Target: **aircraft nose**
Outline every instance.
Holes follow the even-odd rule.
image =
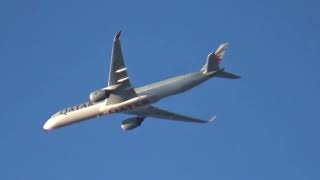
[[[48,120],[47,120],[43,126],[43,129],[47,131],[54,129],[54,122],[52,121],[55,121],[51,118]]]

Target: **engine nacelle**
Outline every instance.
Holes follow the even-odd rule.
[[[95,90],[97,91],[92,91],[94,92],[90,93],[90,101],[94,103],[97,102],[101,101],[109,97],[110,93],[108,91],[104,90]]]
[[[129,118],[123,121],[121,125],[121,127],[124,131],[128,131],[138,127],[141,125],[145,118],[146,117],[131,117],[133,118]]]

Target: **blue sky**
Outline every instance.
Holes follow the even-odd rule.
[[[304,0],[238,1],[234,0],[212,1],[134,1],[87,1],[65,0],[47,1],[33,0],[27,1],[0,1],[0,78],[1,82],[0,145],[0,179],[63,179],[183,179],[217,179],[221,180],[246,179],[320,179],[319,106],[320,98],[319,43],[320,39],[319,2]],[[222,63],[227,70],[240,74],[243,78],[239,80],[213,79],[189,92],[163,100],[158,105],[164,108],[206,119],[217,114],[217,123],[201,125],[149,119],[138,129],[124,134],[120,127],[120,122],[129,116],[123,115],[114,115],[93,120],[47,133],[42,130],[42,125],[55,111],[87,100],[90,92],[106,85],[113,36],[118,30],[123,30],[122,43],[125,59],[133,85],[139,86],[177,75],[199,70],[205,62],[207,54],[213,51],[220,43],[228,41],[231,46]]]

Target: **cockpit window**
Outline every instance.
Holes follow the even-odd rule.
[[[59,112],[57,112],[51,116],[52,118],[57,116],[61,114],[60,110]]]

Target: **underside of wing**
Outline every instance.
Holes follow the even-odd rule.
[[[110,68],[109,73],[108,87],[117,87],[112,92],[109,97],[107,101],[107,104],[113,104],[122,102],[129,99],[137,96],[137,95],[133,87],[130,82],[126,66],[125,65],[123,56],[121,48],[120,38],[121,30],[115,37],[114,39],[112,53]]]
[[[131,113],[139,116],[146,117],[150,117],[164,119],[171,120],[188,122],[201,123],[206,123],[211,122],[216,118],[215,116],[209,120],[204,120],[179,114],[171,112],[152,106],[148,106],[144,108],[135,111]]]

